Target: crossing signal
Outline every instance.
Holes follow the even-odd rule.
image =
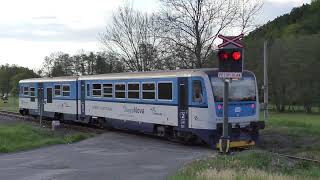
[[[243,56],[243,50],[239,48],[240,49],[223,49],[219,50],[218,54],[219,60],[219,72],[240,72],[241,74],[242,70],[242,66],[243,60],[242,62]]]
[[[219,48],[218,52],[219,64],[219,70],[218,77],[223,78],[240,78],[242,77],[243,65],[243,55],[244,49],[243,51],[244,46],[241,41],[242,37],[243,38],[244,34],[241,34],[237,36],[227,36],[219,35],[218,37],[222,39],[223,43],[218,46]]]

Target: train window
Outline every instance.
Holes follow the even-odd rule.
[[[24,87],[24,91],[23,89],[24,95],[28,96],[29,94],[29,87]]]
[[[113,85],[111,84],[103,84],[103,97],[108,97],[112,98],[113,96]]]
[[[150,100],[156,99],[155,98],[155,83],[143,83],[142,94],[143,99]]]
[[[63,85],[62,88],[62,92],[63,96],[70,96],[70,85]]]
[[[158,83],[158,99],[161,100],[172,100],[172,83]]]
[[[194,102],[201,103],[203,100],[203,98],[202,85],[200,80],[194,80],[192,81],[192,85],[193,93],[192,91],[193,97],[192,95],[193,101]]]
[[[101,92],[102,88],[101,84],[93,84],[92,87],[92,96],[95,97],[101,97],[102,93]]]
[[[125,98],[125,93],[126,87],[125,89],[125,84],[116,84],[115,87],[115,97],[118,98]]]
[[[90,84],[87,84],[87,90],[86,88],[87,96],[88,98],[90,95]]]
[[[140,84],[138,83],[131,83],[133,84],[128,84],[128,98],[133,99],[140,99]]]
[[[61,85],[55,85],[54,88],[54,95],[57,96],[61,96]]]
[[[30,87],[30,100],[31,102],[35,102],[35,88],[34,87]]]

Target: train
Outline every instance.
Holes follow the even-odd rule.
[[[92,124],[112,129],[126,130],[155,135],[160,137],[176,139],[186,142],[203,142],[214,148],[222,135],[223,117],[223,80],[218,77],[218,69],[212,68],[208,69],[198,69],[140,72],[115,73],[96,75],[28,79],[19,81],[19,109],[21,114],[58,120]],[[234,80],[230,83],[229,100],[229,124],[230,138],[232,142],[253,142],[259,139],[259,130],[263,129],[265,125],[264,121],[259,121],[259,103],[257,83],[255,75],[249,71],[243,71],[243,78]]]

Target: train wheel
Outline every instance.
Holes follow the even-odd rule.
[[[156,129],[156,135],[160,137],[165,137],[166,133],[165,132],[165,127],[163,126],[157,126]]]
[[[61,122],[64,122],[64,115],[61,113],[55,113],[54,116],[53,120],[57,120]]]

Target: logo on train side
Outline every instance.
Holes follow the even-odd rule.
[[[162,112],[158,112],[156,108],[154,107],[150,108],[150,109],[153,114],[154,115],[163,116],[163,113]]]
[[[137,107],[129,108],[125,105],[123,106],[124,112],[131,114],[144,114],[144,111],[146,110],[142,109],[141,109]]]

